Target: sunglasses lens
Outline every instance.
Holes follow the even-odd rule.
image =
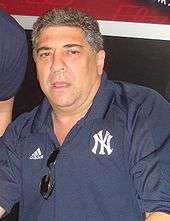
[[[54,150],[52,153],[51,153],[47,162],[47,166],[51,169],[54,165],[58,154],[59,153],[59,149]]]
[[[54,183],[55,185],[53,177],[48,175],[47,175],[43,176],[43,177],[41,181],[40,188],[40,192],[44,199],[49,199],[47,198],[51,195],[54,188]]]
[[[57,156],[59,152],[59,149],[55,149],[50,155],[47,162],[47,166],[49,169],[49,174],[44,176],[43,177],[40,184],[40,192],[44,199],[48,199],[52,192],[54,188],[55,183],[54,179],[50,174],[50,172],[55,163]]]

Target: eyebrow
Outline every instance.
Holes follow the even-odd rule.
[[[65,47],[63,48],[67,48],[76,47],[83,48],[84,46],[83,45],[75,44],[67,44],[63,46]]]
[[[39,48],[36,50],[37,55],[39,52],[40,51],[44,51],[51,50],[53,48],[44,46]]]
[[[77,44],[67,44],[62,47],[64,48],[69,48],[76,47],[83,48],[84,46]],[[39,52],[39,51],[43,50],[44,51],[51,50],[54,48],[50,47],[45,46],[38,48],[36,51],[37,55]]]

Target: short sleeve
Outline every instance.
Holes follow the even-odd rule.
[[[27,55],[28,57],[27,50],[27,40],[26,35],[24,30],[13,18],[2,11],[0,11],[0,59],[0,101],[2,101],[10,98],[14,96],[17,92],[24,78],[26,69],[27,61]]]
[[[129,157],[130,161],[130,172],[136,193],[137,199],[139,203],[139,206],[142,212],[151,212],[155,211],[170,212],[170,185],[167,184],[167,179],[169,183],[170,173],[170,104],[163,98],[155,92],[151,93],[139,107],[136,112],[134,117],[132,130],[131,133],[131,148]],[[165,165],[164,159],[165,155],[167,159],[167,163]],[[169,172],[164,173],[163,170]]]

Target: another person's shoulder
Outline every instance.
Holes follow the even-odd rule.
[[[0,11],[0,56],[1,60],[0,69],[0,80],[1,84],[0,91],[0,101],[3,101],[15,96],[24,78],[26,71],[28,54],[27,39],[25,31],[13,17],[9,15],[5,12],[1,10]]]
[[[10,35],[7,37],[10,37],[11,30],[12,30],[14,34],[14,31],[16,35],[19,36],[20,36],[20,40],[24,39],[25,40],[26,40],[25,33],[24,29],[22,27],[12,16],[8,14],[4,11],[0,9],[0,17],[1,31],[6,31],[5,32],[5,34],[6,34]],[[3,36],[3,32],[2,32],[2,36]]]

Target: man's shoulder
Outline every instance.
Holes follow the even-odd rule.
[[[151,88],[140,85],[127,82],[121,81],[113,81],[114,86],[115,94],[121,98],[119,99],[127,100],[129,104],[130,103],[134,103],[139,104],[144,103],[148,101],[150,102],[156,100],[160,100],[164,99],[157,91]]]
[[[24,113],[20,115],[9,125],[4,134],[4,137],[8,137],[15,136],[17,139],[24,136],[28,136],[28,134],[32,133],[34,129],[34,128],[38,127],[39,121],[40,123],[43,117],[43,113],[45,108],[46,108],[46,104],[44,104],[44,100],[43,102],[32,110],[32,111]]]
[[[135,113],[139,111],[145,113],[146,116],[150,114],[152,112],[153,108],[157,110],[158,111],[161,106],[161,111],[168,112],[170,111],[170,104],[163,96],[153,89],[144,86],[126,82],[120,81],[114,81],[110,84],[113,89],[114,97],[113,102],[115,106],[116,106],[125,113]]]
[[[38,106],[37,106],[33,109],[31,111],[20,114],[10,125],[10,127],[24,127],[25,123],[26,125],[28,124],[32,122],[33,122],[33,121],[38,110],[40,106],[39,104]]]

